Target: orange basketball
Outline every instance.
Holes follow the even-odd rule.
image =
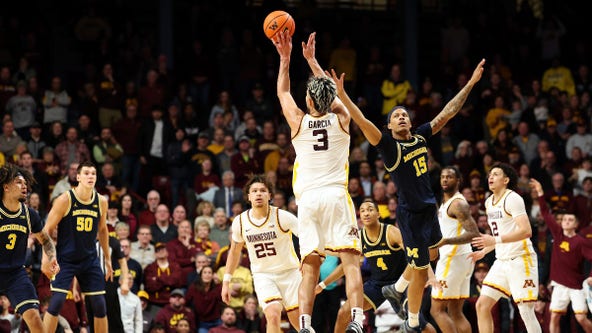
[[[264,21],[263,28],[265,34],[268,38],[273,39],[278,32],[288,30],[291,36],[295,33],[295,21],[288,12],[282,11],[274,11],[267,15]]]

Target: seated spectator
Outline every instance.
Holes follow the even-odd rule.
[[[185,302],[184,298],[185,294],[182,289],[176,288],[170,294],[168,303],[156,314],[154,321],[165,326],[166,333],[175,333],[177,321],[181,319],[186,319],[190,325],[191,333],[196,331],[195,315],[189,308],[185,306]]]
[[[139,297],[132,292],[131,290],[133,283],[132,275],[129,273],[125,276],[121,276],[119,280],[120,286],[118,289],[118,297],[120,305],[122,325],[123,323],[124,332],[135,333],[142,333],[143,329],[142,306]]]
[[[228,232],[230,228],[230,222],[226,215],[224,208],[217,208],[214,213],[214,224],[210,231],[210,239],[215,242],[221,247],[224,247],[230,244],[228,236]]]
[[[113,164],[110,162],[105,162],[101,167],[101,172],[98,176],[96,187],[98,192],[109,196],[109,200],[114,201],[119,201],[121,196],[127,193],[127,189],[122,183],[120,178],[116,175],[116,171]]]
[[[193,238],[191,224],[188,220],[183,220],[179,225],[177,229],[178,236],[166,244],[169,256],[169,260],[177,263],[181,268],[183,277],[186,277],[194,268],[194,264],[195,254],[199,252],[200,248],[196,244]]]
[[[120,221],[115,225],[115,237],[119,240],[125,240],[123,239],[129,240],[130,234],[130,229],[128,224],[127,226],[127,223]]]
[[[157,207],[160,203],[160,195],[157,190],[152,190],[148,192],[146,199],[147,205],[147,209],[140,212],[138,217],[140,225],[151,225],[155,223],[155,212]]]
[[[78,184],[77,177],[77,170],[79,163],[75,162],[70,164],[67,170],[67,175],[56,183],[51,193],[50,198],[50,203],[56,198],[63,193],[66,192]]]
[[[221,207],[225,209],[227,216],[231,216],[232,214],[231,210],[233,202],[239,200],[243,200],[243,194],[241,189],[235,185],[235,174],[231,171],[226,171],[222,176],[222,185],[216,192],[214,196],[213,204],[215,208]],[[211,224],[213,226],[213,219]]]
[[[265,173],[272,170],[277,170],[279,161],[281,157],[287,157],[292,165],[295,159],[295,152],[287,134],[285,133],[277,133],[276,143],[278,148],[268,153],[264,161],[264,169]]]
[[[42,149],[42,160],[38,163],[36,167],[40,170],[46,173],[47,177],[47,183],[48,187],[47,190],[49,194],[45,200],[49,200],[50,196],[54,189],[56,184],[61,177],[61,171],[56,157],[54,151],[52,147],[47,146]]]
[[[182,205],[177,205],[173,210],[172,219],[171,223],[176,227],[178,227],[181,222],[185,220],[187,220],[187,216],[185,207]]]
[[[23,141],[17,133],[14,128],[14,123],[10,120],[3,122],[2,129],[2,133],[0,136],[0,153],[3,153],[7,161],[12,160],[12,156],[15,154],[16,148],[19,143]]]
[[[217,161],[218,166],[219,164],[219,169],[222,174],[227,171],[230,171],[230,161],[233,155],[237,153],[234,137],[230,134],[226,134],[224,137],[224,144],[223,142],[224,147],[223,151],[216,155]]]
[[[196,175],[193,181],[193,187],[192,189],[195,193],[195,197],[199,199],[212,202],[214,198],[214,194],[222,184],[218,175],[214,172],[213,167],[212,161],[206,158],[202,161],[201,168],[201,172]]]
[[[188,333],[193,332],[191,329],[191,325],[188,319],[186,318],[182,318],[178,320],[175,327],[175,332],[178,333]]]
[[[580,147],[583,153],[584,157],[586,157],[592,154],[592,133],[587,132],[587,125],[585,119],[579,119],[577,122],[576,133],[573,134],[567,139],[565,148],[566,156],[570,156],[571,151],[575,146]]]
[[[150,302],[158,306],[164,306],[169,303],[169,296],[171,296],[171,291],[184,285],[183,277],[180,266],[176,263],[168,260],[168,254],[165,243],[157,243],[155,246],[155,253],[156,261],[144,268],[144,288],[149,294]]]
[[[130,257],[139,262],[143,270],[147,266],[155,261],[155,247],[151,244],[152,238],[152,234],[150,226],[146,225],[140,225],[138,231],[137,237],[138,241],[131,243],[131,250]]]
[[[210,258],[203,253],[199,252],[195,254],[194,259],[194,267],[195,267],[187,276],[187,287],[189,288],[191,284],[197,280],[200,277],[201,271],[204,267],[209,266],[210,266],[211,262]]]
[[[203,252],[209,257],[216,256],[220,249],[220,245],[216,242],[210,239],[210,225],[205,221],[200,221],[195,224],[194,230],[194,235],[196,245],[199,252]]]
[[[263,166],[258,160],[255,155],[256,147],[253,146],[252,140],[256,140],[256,138],[250,138],[245,135],[240,137],[237,141],[238,145],[238,152],[231,159],[231,169],[234,173],[234,182],[236,187],[241,188],[244,186],[251,174],[260,174],[263,170]],[[216,207],[221,207],[217,205]]]
[[[21,325],[22,320],[22,316],[13,314],[8,310],[12,309],[10,301],[4,291],[0,295],[0,332],[18,332]]]
[[[62,170],[66,170],[67,167],[73,163],[91,160],[91,155],[88,147],[83,143],[79,139],[78,128],[72,126],[67,129],[66,134],[66,140],[59,143],[55,148],[55,152],[58,157],[61,165]]]
[[[202,201],[197,205],[196,210],[196,217],[194,221],[194,227],[199,221],[203,220],[207,221],[210,226],[213,226],[214,222],[213,214],[214,212],[214,206],[212,202],[206,201]]]
[[[131,243],[129,239],[121,239],[120,242],[121,251],[125,258],[127,262],[128,272],[132,275],[133,283],[131,287],[131,292],[138,293],[140,287],[143,282],[142,275],[143,275],[143,271],[142,267],[139,262],[134,259],[130,257],[131,251]]]
[[[574,191],[574,195],[580,194],[583,190],[583,183],[584,179],[592,177],[592,156],[587,156],[589,157],[584,158],[581,164],[581,168],[574,169],[569,179]]]
[[[110,237],[117,237],[116,233],[115,232],[115,228],[116,224],[120,222],[118,218],[118,205],[117,203],[113,201],[109,201],[108,206],[108,208],[106,216],[106,222]]]
[[[244,305],[242,309],[238,312],[237,319],[237,327],[243,330],[248,333],[257,333],[266,331],[266,321],[264,316],[261,316],[261,314],[258,310],[259,305],[256,295],[248,295],[245,299]]]
[[[163,204],[159,204],[156,209],[155,214],[155,224],[150,225],[152,236],[153,241],[157,243],[159,242],[166,243],[176,238],[177,236],[177,228],[170,223],[170,217],[169,210],[167,206]]]
[[[221,325],[215,327],[210,329],[208,333],[246,333],[245,331],[237,327],[237,313],[235,309],[229,306],[225,306],[222,311],[221,319],[222,323]]]
[[[102,128],[100,134],[100,139],[95,143],[92,151],[94,159],[97,163],[98,166],[102,166],[104,163],[108,162],[112,164],[117,171],[121,170],[121,160],[124,154],[124,150],[112,134],[111,129],[107,127],[108,128]]]
[[[196,320],[199,322],[198,333],[208,333],[209,329],[219,325],[222,323],[220,319],[221,307],[223,303],[221,296],[221,285],[214,280],[214,273],[212,267],[208,266],[203,266],[197,279],[189,285],[186,295],[186,301],[189,307],[193,309],[196,315]]]
[[[120,204],[119,217],[120,221],[127,223],[130,229],[130,239],[134,241],[137,239],[136,235],[138,224],[138,220],[135,214],[133,207],[134,207],[133,202],[132,196],[129,194],[124,194],[120,199]]]
[[[42,152],[43,148],[47,146],[47,145],[42,136],[42,128],[39,122],[34,122],[30,129],[29,128],[30,134],[30,138],[27,143],[28,150],[32,155],[35,163],[40,162],[42,157]]]
[[[154,325],[155,327],[153,319],[155,318],[156,314],[161,307],[154,305],[149,302],[149,295],[145,290],[140,290],[137,294],[140,300],[142,309],[143,327],[143,332],[151,332],[151,329]],[[162,328],[162,325],[158,324],[161,328]],[[164,329],[163,329],[161,333],[164,333]]]

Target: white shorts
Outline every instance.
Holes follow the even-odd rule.
[[[575,314],[586,314],[588,310],[585,293],[583,289],[572,289],[560,284],[553,281],[551,284],[553,287],[550,306],[550,311],[560,313],[565,313],[570,302],[571,302],[572,308]]]
[[[537,256],[534,254],[520,256],[509,260],[496,260],[489,271],[483,282],[483,287],[481,291],[481,295],[485,295],[497,300],[501,297],[507,297],[512,296],[516,303],[525,302],[535,302],[538,298],[538,275]]]
[[[345,188],[331,187],[308,191],[303,193],[298,203],[299,239],[301,259],[314,252],[325,255],[325,251],[338,252],[346,250],[361,252],[360,232],[357,223],[355,209],[352,201]]]
[[[278,273],[253,273],[254,288],[262,308],[265,309],[270,303],[277,302],[281,303],[287,312],[298,308],[298,290],[302,277],[301,272],[297,269],[293,269]]]
[[[436,267],[435,276],[436,280],[440,283],[442,289],[438,290],[432,287],[432,298],[439,300],[452,300],[469,298],[470,292],[470,283],[473,272],[474,266],[471,259],[466,256],[469,254],[456,254],[458,255],[449,256],[439,259]]]

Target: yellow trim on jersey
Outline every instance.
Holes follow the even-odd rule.
[[[349,136],[350,134],[343,126],[340,120],[338,115],[336,114],[335,114],[337,118],[338,124],[339,122],[339,127],[345,134]]]
[[[30,216],[29,208],[25,207],[25,213],[28,226],[28,229],[29,233],[32,233],[31,223]],[[22,207],[22,204],[21,205]]]
[[[524,263],[525,273],[527,277],[531,275],[530,272],[530,263],[531,263],[530,259],[530,255],[527,251],[526,254],[523,254],[522,257]],[[525,248],[527,247],[526,242],[525,240],[522,240],[523,244]]]
[[[291,137],[291,140],[294,140],[300,133],[300,129],[301,131],[302,124],[306,115],[307,114],[304,114],[301,119],[297,130],[295,134]]]
[[[18,312],[19,308],[27,304],[39,304],[39,302],[38,300],[30,299],[32,300],[27,300],[23,301],[15,306],[14,310],[16,311],[14,312]]]
[[[492,206],[496,206],[500,201],[506,197],[509,192],[509,191],[507,188],[504,193],[502,195],[498,200],[496,203],[493,193],[491,197],[491,202]]]
[[[22,212],[23,206],[21,203],[19,206],[19,210],[13,215],[14,214],[10,214],[6,211],[1,208],[0,209],[0,214],[1,212],[3,216],[4,215],[8,218],[17,218]]]
[[[446,278],[448,275],[453,257],[455,256],[458,249],[458,245],[453,245],[453,247],[447,259],[446,260],[445,266],[443,274],[443,278]]]
[[[498,285],[493,284],[488,282],[483,282],[483,285],[485,285],[491,288],[503,293],[510,298],[511,294],[509,291],[502,287]]]
[[[365,300],[372,306],[373,310],[376,310],[377,307],[376,306],[366,294],[363,294],[363,296],[364,300]]]
[[[379,223],[380,230],[377,238],[376,241],[373,242],[369,239],[367,234],[365,228],[362,229],[362,234],[366,242],[371,246],[375,246],[379,244],[380,240],[382,237],[383,233],[385,230],[384,225],[381,223]]]
[[[389,168],[389,167],[385,165],[385,169],[389,172],[393,172],[398,166],[400,164],[401,158],[401,145],[397,142],[396,141],[397,151],[397,159],[393,166]]]
[[[412,137],[413,142],[397,142],[400,144],[406,147],[411,147],[415,145],[421,141],[416,137],[420,135],[418,135],[414,134]]]
[[[66,193],[67,193],[68,201],[68,208],[64,214],[63,217],[68,216],[72,209],[72,196],[71,192],[73,192],[72,190],[68,190]]]
[[[299,309],[299,305],[293,305],[288,307],[287,305],[285,308],[286,312],[294,311],[295,310]]]
[[[422,135],[418,134],[414,134],[414,136],[418,137],[422,140],[420,141],[427,142],[427,140]]]
[[[54,288],[53,286],[49,288],[51,289],[50,290],[55,292],[59,292],[67,294],[70,291],[68,290],[58,288]]]
[[[588,311],[573,311],[575,315],[576,314],[587,314]]]
[[[417,266],[413,260],[407,264],[412,267],[414,269],[420,270],[423,269],[427,269],[430,265],[430,263],[427,264],[422,266]]]
[[[281,224],[279,216],[279,208],[275,207],[276,208],[275,213],[276,211],[276,220],[278,224],[279,229],[284,233],[288,233],[292,231],[290,229],[286,230],[285,231],[281,225]]]
[[[567,309],[565,310],[556,310],[550,309],[551,312],[556,313],[563,314],[567,313]],[[586,312],[588,311],[584,312],[582,313],[588,313]]]
[[[516,299],[514,299],[514,302],[517,303],[535,302],[538,301],[538,297],[529,296],[528,298]],[[529,295],[531,292],[532,291],[529,291]]]
[[[445,297],[441,296],[432,296],[432,299],[441,300],[455,300],[468,299],[469,297],[469,295],[462,295],[460,296],[449,296]],[[441,290],[440,293],[442,293]]]
[[[338,252],[353,251],[357,253],[361,254],[361,251],[358,249],[357,244],[357,243],[354,239],[354,244],[351,246],[343,246],[335,248],[325,247],[325,250],[334,252]]]
[[[251,209],[247,210],[245,213],[250,224],[258,228],[260,228],[264,226],[269,220],[271,211],[271,206],[268,206],[268,209],[266,217],[264,221],[259,225],[255,224],[250,218],[249,212],[253,209]]]
[[[388,229],[390,228],[394,228],[394,226],[390,225],[386,225],[386,239],[387,247],[390,249],[394,251],[398,251],[403,249],[402,248],[398,243],[397,245],[399,246],[394,247],[391,245],[389,237]],[[382,223],[383,225],[385,224],[383,223]]]
[[[106,293],[103,289],[103,291],[89,292],[83,292],[82,294],[86,296],[93,296],[105,294]]]
[[[90,198],[89,201],[84,201],[80,199],[76,193],[76,192],[73,188],[72,192],[75,197],[81,204],[88,205],[92,204],[93,200],[94,201],[96,193],[97,192],[93,190]]]

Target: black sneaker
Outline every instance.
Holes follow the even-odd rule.
[[[303,328],[299,330],[299,333],[311,333],[313,332],[309,329],[307,328]]]
[[[345,331],[345,333],[363,333],[363,329],[362,325],[355,321],[351,321],[348,325]]]
[[[396,314],[403,319],[402,313],[404,311],[406,317],[406,312],[402,306],[402,302],[404,298],[404,294],[397,291],[394,284],[382,287],[382,293],[384,297],[388,300]]]
[[[421,331],[420,327],[410,327],[407,319],[405,321],[401,327],[400,328],[400,332],[405,333],[421,333]]]

